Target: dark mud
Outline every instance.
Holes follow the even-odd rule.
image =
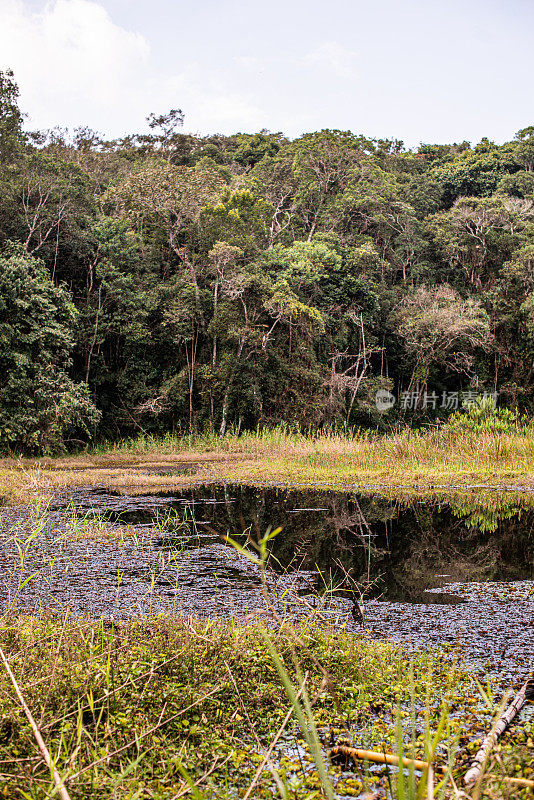
[[[377,494],[360,496],[348,492],[264,490],[209,484],[172,495],[126,497],[101,489],[73,491],[58,497],[45,515],[32,519],[27,510],[3,510],[0,523],[3,543],[0,555],[4,584],[2,604],[13,603],[32,611],[42,607],[55,612],[123,618],[159,612],[240,620],[256,613],[272,619],[261,584],[260,570],[224,541],[228,535],[253,552],[252,544],[270,527],[282,527],[282,532],[271,541],[268,580],[269,601],[278,614],[296,616],[313,610],[319,623],[361,631],[350,615],[351,597],[364,595],[366,634],[406,645],[410,649],[448,647],[451,659],[464,659],[485,674],[516,677],[532,667],[534,651],[534,510],[518,495],[510,494],[489,503],[476,490],[440,503],[394,502]],[[101,537],[92,535],[95,523],[103,528]],[[30,532],[42,527],[37,536],[28,539]],[[334,595],[324,591],[334,585]]]

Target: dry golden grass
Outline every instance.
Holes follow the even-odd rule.
[[[5,504],[15,505],[48,497],[55,491],[71,487],[103,485],[118,490],[163,489],[168,486],[185,485],[199,482],[199,477],[192,474],[158,474],[158,470],[180,470],[193,463],[198,466],[200,474],[204,474],[201,464],[234,461],[240,458],[239,454],[229,455],[197,453],[192,452],[187,454],[120,455],[116,454],[88,455],[70,457],[34,459],[0,459],[0,497]]]
[[[393,487],[411,487],[426,491],[434,487],[478,484],[534,487],[534,437],[525,433],[495,434],[454,433],[446,430],[421,432],[407,431],[386,436],[367,434],[347,437],[339,434],[324,434],[311,437],[279,431],[221,438],[174,440],[174,451],[169,438],[163,443],[143,441],[142,446],[132,443],[103,452],[51,459],[5,459],[0,462],[0,494],[8,504],[19,503],[48,495],[55,490],[68,487],[102,485],[127,493],[138,493],[196,484],[212,479],[251,484],[276,483],[288,486],[322,484],[332,487],[362,488],[369,484]],[[195,473],[179,472],[189,465],[195,465]]]

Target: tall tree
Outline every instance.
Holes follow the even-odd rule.
[[[217,199],[225,184],[218,170],[210,165],[199,165],[195,168],[177,167],[167,164],[144,169],[130,176],[127,180],[115,187],[110,188],[104,198],[104,202],[112,202],[119,214],[128,217],[143,236],[145,227],[152,225],[157,227],[166,239],[171,252],[189,271],[198,296],[198,280],[196,272],[194,258],[185,245],[184,236],[186,226],[197,221],[203,208]]]
[[[73,328],[78,313],[64,289],[53,285],[42,262],[27,255],[20,246],[11,246],[0,259],[0,448],[36,452],[53,451],[65,445],[67,437],[81,434],[90,435],[100,416],[91,400],[86,386],[73,381],[69,376],[73,343]]]
[[[23,139],[22,127],[23,117],[18,104],[19,90],[11,70],[0,71],[0,165],[7,163],[12,159]]]
[[[437,287],[419,287],[416,292],[406,297],[393,317],[399,336],[402,340],[412,367],[409,390],[419,387],[426,390],[432,366],[468,376],[472,375],[476,348],[487,350],[492,347],[488,318],[480,303],[475,300],[463,300],[455,290],[445,284]]]

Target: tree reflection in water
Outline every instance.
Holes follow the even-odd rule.
[[[528,496],[475,490],[438,496],[425,500],[414,498],[388,498],[377,495],[334,492],[209,486],[190,489],[175,507],[184,509],[184,498],[190,502],[189,511],[200,525],[205,524],[223,536],[228,534],[242,541],[248,536],[256,539],[270,527],[283,527],[282,533],[271,541],[273,569],[319,571],[327,581],[338,581],[345,573],[361,584],[371,584],[373,595],[397,601],[430,602],[425,590],[452,582],[531,579],[534,575],[533,537],[534,523],[534,501]],[[150,521],[150,503],[145,510],[121,516],[126,521]],[[324,582],[317,579],[316,589]]]

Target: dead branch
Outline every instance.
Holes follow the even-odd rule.
[[[29,708],[2,649],[0,647],[0,657],[11,681],[21,705],[31,727],[39,748],[44,760],[52,775],[59,794],[62,800],[71,800],[63,781],[57,770],[44,741],[37,725]]]
[[[530,675],[526,682],[510,704],[501,714],[490,732],[485,738],[482,744],[474,759],[471,767],[464,777],[464,784],[468,786],[472,785],[480,779],[485,765],[492,749],[495,744],[521,710],[528,700],[534,699],[534,677]]]
[[[427,770],[432,766],[429,762],[397,756],[393,754],[388,754],[354,748],[348,745],[339,745],[332,748],[329,753],[330,758],[338,758],[343,757],[354,761],[361,760],[365,760],[377,763],[387,764],[397,766],[413,766],[414,769],[421,770]]]

